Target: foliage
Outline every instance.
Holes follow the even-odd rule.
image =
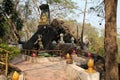
[[[3,3],[2,4],[4,12],[8,13],[6,14],[8,15],[12,14],[14,11],[14,5],[13,0],[3,0]]]
[[[12,22],[14,22],[15,25],[17,30],[21,30],[23,25],[23,19],[22,21],[18,14],[18,12],[13,12],[15,13],[11,16]]]
[[[51,55],[50,54],[46,52],[41,52],[43,53],[39,53],[38,55],[44,57],[51,57]]]
[[[98,54],[103,56],[104,52],[104,39],[103,35],[99,36],[99,33],[97,29],[93,27],[89,24],[87,24],[86,23],[84,32],[85,34],[83,35],[86,35],[89,41],[88,51]]]
[[[5,21],[3,14],[2,15],[3,11],[1,9],[2,7],[0,5],[0,37],[3,37],[5,34],[6,28],[4,27]]]
[[[0,50],[0,54],[4,55],[5,53],[5,51],[4,50],[7,50],[8,51],[9,59],[10,61],[12,59],[20,53],[20,51],[17,47],[13,47],[11,46],[10,48],[8,44],[2,43],[1,45],[0,43],[0,48],[5,49],[3,50]],[[4,59],[3,58],[3,60],[4,60]]]
[[[86,32],[84,32],[85,34],[83,35],[86,35],[89,41],[88,51],[98,54],[103,56],[104,52],[104,45],[103,40],[104,40],[103,36],[99,36],[99,33],[96,28],[90,26],[92,25],[88,24],[87,24],[84,31]]]
[[[85,26],[84,32],[84,36],[86,36],[86,38],[89,42],[87,51],[88,50],[90,52],[98,54],[102,56],[104,56],[104,38],[103,34],[104,34],[103,30],[99,31],[90,24],[88,23],[86,23]],[[66,29],[69,28],[71,34],[77,39],[77,25],[78,27],[78,39],[79,39],[81,34],[80,34],[82,29],[82,25],[81,24],[76,22],[77,21],[71,20],[67,20],[69,21],[65,21]]]
[[[105,0],[99,0],[95,1],[93,0],[93,3],[97,3],[95,4],[97,5],[90,7],[89,11],[93,14],[94,14],[100,19],[99,24],[100,25],[102,25],[103,20],[104,22],[105,16],[105,12],[104,7],[105,9],[104,4],[105,6],[104,1]]]
[[[15,2],[12,0],[3,0],[2,4],[1,2],[0,11],[0,31],[1,29],[0,34],[0,38],[3,38],[4,36],[8,36],[8,34],[5,33],[11,33],[9,35],[11,35],[15,34],[15,32],[14,34],[15,30],[18,30],[16,32],[22,29],[23,23],[22,19],[19,17],[19,13],[17,11],[15,7]],[[15,26],[14,28],[12,27]],[[14,31],[12,31],[13,29]]]
[[[51,19],[52,17],[51,21],[53,18],[59,18],[63,17],[61,18],[65,17],[70,13],[74,13],[74,9],[75,9],[77,8],[76,3],[71,0],[63,0],[65,1],[61,0],[30,0],[22,1],[20,0],[20,2],[17,9],[19,14],[20,14],[21,19],[25,20],[24,21],[24,28],[25,32],[22,33],[21,31],[21,34],[25,33],[27,36],[32,36],[29,34],[32,30],[32,32],[35,32],[37,28],[37,25],[40,19],[40,15],[41,11],[39,7],[41,4],[45,4],[45,2],[49,4]],[[28,39],[30,38],[28,37],[27,37]]]
[[[19,4],[24,6],[20,7],[22,12],[22,16],[25,18],[29,18],[30,19],[34,18],[35,19],[39,19],[40,15],[40,11],[41,12],[39,8],[39,7],[41,4],[45,4],[45,2],[49,4],[51,18],[54,18],[65,17],[70,13],[74,13],[74,9],[77,9],[77,7],[76,3],[71,0],[63,0],[65,1],[61,0],[33,0],[29,1],[31,0],[26,0],[25,5],[22,4],[24,3],[22,2],[23,3]]]
[[[53,0],[54,1],[50,3],[50,5],[51,9],[50,7],[51,14],[52,16],[50,17],[57,18],[61,18],[65,17],[70,14],[72,13],[76,13],[73,11],[78,8],[78,7],[75,2],[74,2],[71,0],[63,0],[65,1],[61,0]],[[51,0],[47,0],[50,1],[51,1]]]
[[[1,23],[0,21],[0,37],[3,37],[5,35],[6,27],[5,25],[4,27],[5,23]]]
[[[64,8],[72,9],[76,9],[78,7],[74,4],[76,3],[71,0],[63,0],[65,1],[61,0],[48,0],[46,1],[50,4],[58,4],[56,5],[61,4],[59,5],[66,7]]]

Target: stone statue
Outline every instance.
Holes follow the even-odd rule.
[[[62,32],[60,35],[60,43],[64,44],[62,43],[64,43],[63,36],[64,36]]]
[[[43,49],[43,47],[42,40],[40,35],[38,35],[37,43],[38,47],[38,50]]]
[[[75,44],[74,43],[74,39],[75,41],[74,37],[71,37],[71,43]]]

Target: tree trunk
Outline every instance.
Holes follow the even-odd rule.
[[[104,39],[105,46],[104,44],[105,52],[105,58],[106,64],[105,62],[106,76],[106,80],[118,80],[118,66],[117,57],[118,53],[117,42],[117,38],[116,40],[117,34],[116,21],[117,5],[117,0],[105,0],[105,41]]]
[[[87,4],[87,0],[85,2],[84,14],[83,17],[83,22],[81,35],[81,48],[82,50],[86,50],[86,46],[84,42],[83,42],[84,30],[85,22],[86,12]]]

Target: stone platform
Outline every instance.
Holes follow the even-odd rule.
[[[66,64],[66,60],[59,57],[33,57],[24,55],[23,57],[22,55],[22,59],[26,60],[20,63],[16,64],[16,68],[17,67],[22,70],[25,76],[24,75],[25,79],[26,80],[100,80],[99,77],[99,73],[97,72],[90,74],[86,72],[83,68],[76,66],[76,65],[75,61],[73,64]],[[82,63],[85,63],[86,61],[87,60],[83,59]],[[81,60],[82,60],[82,58],[78,58]]]

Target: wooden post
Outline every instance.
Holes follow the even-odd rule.
[[[1,48],[0,49],[0,50],[4,50],[5,54],[5,64],[4,62],[0,62],[0,64],[5,65],[5,74],[7,77],[8,71],[8,51]]]
[[[8,71],[8,51],[4,51],[6,52],[6,67],[5,74],[7,77]]]

